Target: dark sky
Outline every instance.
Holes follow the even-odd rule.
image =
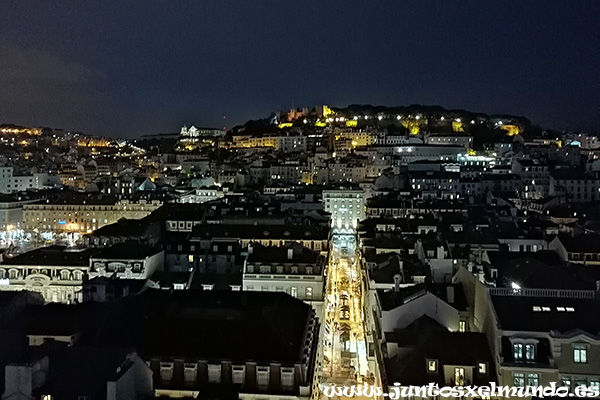
[[[600,131],[600,0],[483,1],[465,0],[347,0],[343,1],[237,0],[101,0],[0,0],[0,122],[47,126],[87,132],[131,137],[142,134],[177,131],[182,124],[228,127],[248,119],[268,116],[271,111],[323,103],[334,106],[362,103],[389,105],[432,104],[491,113],[509,113],[527,116],[535,123],[556,129]]]

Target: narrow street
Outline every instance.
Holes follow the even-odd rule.
[[[350,235],[340,235],[333,238],[332,248],[328,267],[326,285],[326,297],[323,309],[323,323],[322,327],[319,354],[319,363],[322,367],[318,374],[320,384],[354,385],[366,383],[370,384],[366,378],[369,374],[366,349],[361,275],[356,252],[355,237]]]

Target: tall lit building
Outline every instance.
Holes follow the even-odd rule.
[[[331,214],[332,227],[335,233],[353,233],[357,226],[359,221],[365,219],[365,207],[364,192],[362,189],[340,188],[341,189],[323,190],[323,197],[324,209]]]

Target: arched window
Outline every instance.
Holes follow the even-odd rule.
[[[267,265],[261,265],[260,268],[260,273],[271,273],[271,266]]]
[[[62,270],[60,273],[60,279],[63,280],[69,280],[70,278],[70,272],[67,270]]]

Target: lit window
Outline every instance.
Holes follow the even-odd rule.
[[[514,373],[513,376],[513,385],[516,387],[524,387],[525,385],[525,377],[523,373]]]
[[[437,360],[429,360],[428,363],[428,372],[437,372]]]
[[[537,374],[528,374],[527,379],[527,385],[530,386],[537,387],[539,384],[539,375]]]
[[[531,344],[527,344],[525,347],[525,359],[528,361],[534,361],[535,359],[535,345]]]
[[[173,363],[164,362],[160,362],[160,376],[162,381],[166,383],[169,383],[173,378]]]
[[[466,332],[466,321],[461,321],[463,320],[459,321],[459,332]]]
[[[256,382],[259,389],[260,390],[265,390],[268,388],[269,384],[269,378],[270,368],[268,367],[258,367],[257,365],[256,370]]]
[[[585,364],[587,363],[587,346],[583,344],[575,344],[573,347],[573,357],[574,363],[578,363]]]
[[[486,374],[487,372],[487,363],[483,362],[479,362],[481,363],[478,363],[478,373],[481,374]]]
[[[193,363],[185,363],[184,366],[184,381],[186,385],[186,386],[190,386],[194,384],[196,382],[197,372],[197,364]]]
[[[515,361],[522,360],[523,356],[523,345],[519,343],[515,343],[517,344],[513,344],[513,357]]]
[[[465,384],[465,369],[463,368],[455,368],[455,378],[454,380],[455,386],[461,386]]]
[[[289,390],[293,389],[294,381],[294,369],[292,368],[281,368],[281,384],[284,389],[285,390]]]
[[[306,289],[305,287],[305,297],[307,300],[311,300],[312,299],[312,295],[313,291],[311,287],[307,287]]]
[[[245,381],[245,366],[232,366],[232,383],[235,384],[239,385],[243,385]]]

